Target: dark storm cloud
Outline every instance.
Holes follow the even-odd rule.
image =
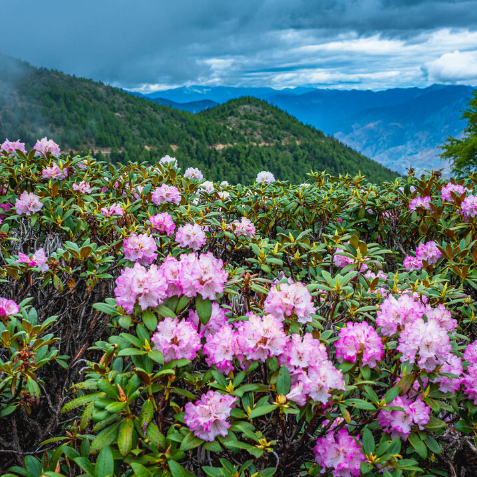
[[[239,2],[224,0],[113,0],[84,0],[78,3],[67,0],[0,0],[3,31],[0,49],[6,53],[40,65],[130,88],[156,89],[161,87],[194,83],[268,85],[279,87],[313,83],[338,86],[379,87],[425,83],[432,81],[472,81],[477,78],[462,72],[475,70],[477,37],[477,1],[385,0],[243,0]],[[449,59],[456,66],[460,73],[454,77],[447,67]],[[8,18],[16,20],[9,24]]]

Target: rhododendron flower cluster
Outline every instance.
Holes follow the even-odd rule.
[[[23,153],[26,154],[25,143],[20,142],[20,140],[14,141],[9,141],[7,138],[1,145],[0,147],[0,156],[4,155],[1,152],[1,151],[5,151],[9,153],[14,153],[17,151],[15,150],[19,150]]]
[[[358,323],[349,322],[339,331],[339,340],[335,343],[336,349],[336,357],[341,360],[352,362],[356,362],[360,357],[363,365],[367,365],[371,368],[375,367],[378,361],[382,359],[384,352],[382,341],[375,329],[366,322]]]
[[[428,372],[434,371],[437,366],[444,364],[452,348],[449,342],[449,337],[447,331],[441,327],[437,321],[431,319],[426,322],[421,318],[417,318],[411,323],[406,325],[399,338],[399,344],[397,348],[402,354],[402,360],[412,363],[417,363],[420,368]]]
[[[423,197],[417,196],[416,198],[412,199],[409,205],[409,209],[414,212],[418,209],[430,210],[431,198],[430,196]]]
[[[40,248],[33,254],[31,258],[27,255],[23,253],[19,252],[19,257],[17,261],[19,263],[24,263],[31,267],[39,267],[42,272],[46,272],[49,268],[47,261],[48,260],[46,256],[43,248]]]
[[[346,266],[354,263],[354,259],[348,256],[341,254],[344,252],[341,248],[337,248],[333,257],[333,262],[336,266],[340,268],[344,268]]]
[[[366,458],[357,442],[351,437],[346,429],[340,429],[336,434],[329,432],[327,436],[322,438],[317,439],[316,445],[314,449],[315,460],[319,465],[323,467],[322,474],[327,469],[334,469],[333,475],[343,477],[360,476],[361,472],[360,468],[361,462],[365,462]]]
[[[186,224],[186,225],[179,227],[176,234],[176,240],[181,248],[190,248],[195,251],[199,250],[206,242],[206,236],[204,231],[202,227],[197,224]]]
[[[454,198],[453,200],[451,193],[453,193],[459,196],[463,194],[467,189],[463,186],[458,184],[454,184],[450,182],[448,184],[441,189],[441,196],[443,200],[447,201],[454,202]]]
[[[33,149],[36,151],[36,156],[41,155],[45,157],[49,153],[55,157],[59,157],[61,151],[59,146],[53,140],[49,140],[45,137],[37,141]]]
[[[164,203],[168,203],[179,204],[181,200],[181,195],[178,189],[174,186],[170,186],[166,184],[162,184],[160,187],[156,188],[151,197],[152,202],[157,205]]]
[[[124,211],[120,204],[115,203],[108,208],[106,207],[101,208],[101,213],[105,215],[106,217],[117,216],[124,216]]]
[[[201,171],[197,168],[194,168],[190,167],[188,168],[187,168],[184,174],[184,177],[200,181],[201,180],[203,179],[203,175]]]
[[[42,176],[43,178],[52,179],[57,179],[61,180],[65,179],[68,175],[68,173],[66,169],[61,169],[56,162],[53,162],[51,166],[47,167],[42,170]]]
[[[228,395],[223,395],[214,391],[209,391],[200,398],[200,400],[193,403],[186,403],[184,421],[189,428],[193,431],[195,436],[206,441],[211,442],[218,436],[226,437],[231,424],[227,421],[238,398]]]
[[[20,310],[18,305],[15,301],[8,299],[7,299],[0,297],[0,317],[5,317],[13,315],[19,313]]]
[[[275,178],[273,174],[270,172],[266,171],[262,171],[260,172],[259,172],[256,178],[256,183],[262,183],[266,185],[275,182]]]
[[[84,181],[83,181],[79,183],[80,184],[74,183],[72,187],[74,191],[78,192],[82,194],[90,194],[91,192],[91,188],[89,184]]]
[[[316,312],[311,295],[306,286],[299,282],[290,284],[284,283],[277,286],[272,286],[264,304],[264,311],[273,315],[282,320],[295,314],[299,323],[306,323],[312,321],[311,315]]]
[[[403,408],[403,411],[397,410],[381,410],[379,413],[379,422],[383,427],[386,432],[390,433],[392,438],[399,437],[406,441],[408,436],[411,432],[412,426],[417,425],[418,429],[423,430],[425,425],[429,422],[430,418],[431,410],[422,400],[420,396],[412,399],[405,396],[397,396],[390,405]]]
[[[162,352],[166,363],[176,359],[186,359],[191,360],[195,358],[197,352],[201,347],[201,334],[198,333],[196,328],[193,324],[186,320],[180,321],[174,318],[167,317],[157,325],[157,332],[153,334],[152,339],[154,344],[154,348]]]
[[[423,268],[423,264],[422,260],[417,257],[413,256],[408,256],[404,258],[403,265],[406,271],[419,271]]]
[[[153,237],[146,234],[139,234],[141,235],[132,234],[124,239],[123,244],[124,257],[128,260],[137,262],[143,265],[147,265],[153,262],[157,255],[157,246]]]
[[[169,236],[173,235],[175,230],[176,226],[171,216],[166,212],[159,214],[150,217],[150,221],[152,229],[157,232]]]
[[[256,229],[253,223],[246,217],[242,217],[241,221],[235,220],[227,227],[230,229],[238,236],[244,235],[252,237],[256,234]]]
[[[424,260],[430,264],[436,264],[438,261],[442,254],[438,248],[436,242],[430,241],[431,242],[423,243],[419,244],[416,250],[416,257],[421,260]]]
[[[461,209],[463,214],[466,218],[475,218],[477,215],[477,195],[467,195],[461,205]]]
[[[20,197],[16,199],[15,205],[17,214],[21,215],[24,214],[29,216],[41,210],[43,206],[38,197],[34,193],[30,192],[23,191]]]
[[[168,166],[169,165],[176,168],[178,167],[178,164],[176,158],[167,155],[163,157],[159,160],[159,162],[160,164]]]
[[[114,291],[118,305],[124,308],[127,313],[132,313],[134,309],[134,305],[138,303],[143,311],[150,307],[157,307],[168,296],[166,294],[168,286],[162,270],[158,269],[156,265],[153,265],[148,269],[136,262],[133,268],[127,268],[122,271],[120,276],[116,280],[116,287]]]
[[[241,352],[247,360],[259,360],[264,362],[269,357],[278,356],[282,354],[287,340],[281,321],[272,315],[267,315],[260,317],[252,314],[248,314],[248,321],[243,322],[238,328],[238,341]]]
[[[204,182],[200,184],[200,188],[207,193],[210,194],[215,190],[213,182],[209,181],[204,181]]]
[[[237,359],[241,360],[242,356],[241,349],[238,342],[238,334],[232,326],[226,323],[214,334],[207,335],[207,341],[204,347],[203,352],[206,357],[206,361],[209,366],[215,365],[218,371],[224,374],[227,374],[234,370],[233,360]]]

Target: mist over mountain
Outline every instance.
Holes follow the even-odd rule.
[[[418,172],[433,169],[448,169],[447,164],[439,158],[440,151],[439,147],[449,135],[459,138],[464,126],[461,116],[474,88],[470,86],[437,84],[424,88],[398,88],[381,91],[301,88],[280,90],[269,88],[246,88],[195,86],[185,87],[156,92],[145,96],[150,99],[159,98],[181,103],[194,102],[205,100],[221,103],[240,96],[251,96],[266,100],[294,116],[301,121],[334,136],[365,155],[398,172],[405,173],[408,167],[413,167]]]

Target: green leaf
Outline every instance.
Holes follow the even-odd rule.
[[[154,350],[148,352],[148,357],[159,364],[162,365],[164,364],[164,356],[162,352],[154,349]]]
[[[73,459],[76,464],[91,477],[95,477],[95,468],[91,462],[87,458],[83,457],[78,457],[74,459]]]
[[[290,391],[291,382],[290,375],[288,369],[284,366],[282,366],[279,371],[276,386],[278,394],[280,394],[287,395]]]
[[[118,357],[123,356],[137,356],[147,354],[147,351],[137,349],[133,348],[125,348],[127,349],[123,349],[118,352]]]
[[[168,465],[169,463],[169,468],[172,475],[172,477],[196,477],[192,474],[182,467],[180,464],[173,460],[169,460]]]
[[[120,452],[123,457],[126,457],[132,449],[133,441],[134,424],[133,419],[127,419],[122,421],[119,429],[118,438],[118,447]]]
[[[196,310],[198,314],[200,321],[203,325],[206,325],[210,319],[212,312],[212,302],[208,299],[203,299],[199,294],[196,298]]]
[[[114,461],[112,452],[109,446],[103,448],[98,457],[95,466],[95,473],[97,477],[102,476],[102,477],[113,476],[114,472]]]
[[[447,427],[447,424],[443,421],[439,419],[438,419],[431,415],[429,422],[424,426],[427,429],[437,429]]]
[[[97,453],[105,447],[111,445],[117,437],[119,427],[120,423],[118,422],[109,427],[106,428],[99,433],[92,442],[90,451],[92,455],[93,454]]]
[[[400,388],[398,387],[393,387],[386,392],[384,397],[386,404],[388,404],[392,402],[399,394],[400,392]]]
[[[409,442],[423,460],[427,458],[427,451],[426,447],[417,433],[411,433],[408,437]]]
[[[191,430],[185,437],[181,444],[180,449],[182,451],[186,451],[191,450],[201,445],[205,441],[201,439],[196,437],[195,437],[193,432]]]
[[[473,431],[473,429],[471,425],[465,421],[463,420],[459,420],[454,426],[455,429],[461,432],[466,433],[472,433]]]
[[[111,315],[115,315],[119,314],[117,307],[115,307],[109,304],[103,303],[95,303],[94,305],[93,303],[93,308],[106,314]]]
[[[175,318],[177,317],[175,313],[169,308],[163,305],[158,305],[156,308],[156,310],[161,316],[166,317]]]
[[[140,464],[136,463],[132,463],[131,466],[133,470],[136,477],[153,477],[153,475],[147,468]]]
[[[142,320],[146,327],[151,331],[155,331],[157,327],[158,320],[156,315],[151,311],[147,310],[142,315]]]
[[[346,405],[351,405],[359,409],[368,410],[374,410],[376,409],[374,405],[364,400],[360,399],[348,399],[344,401],[345,406]]]
[[[61,411],[62,414],[67,413],[92,401],[96,400],[99,396],[104,395],[102,392],[82,396],[71,401],[64,406]]]
[[[252,419],[269,413],[274,411],[277,407],[277,406],[272,404],[268,404],[266,405],[254,408],[249,415],[249,419]]]
[[[363,444],[366,455],[368,456],[375,451],[375,442],[374,437],[372,433],[368,428],[364,428],[363,430],[362,439]]]

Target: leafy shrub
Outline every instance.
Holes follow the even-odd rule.
[[[274,182],[235,187],[182,176],[172,160],[152,166],[137,164],[115,167],[87,157],[58,156],[56,145],[43,140],[32,153],[3,143],[1,205],[4,213],[0,233],[2,257],[0,379],[0,450],[6,475],[47,476],[265,476],[317,475],[366,476],[456,475],[475,472],[477,349],[475,342],[476,248],[474,177],[451,186],[435,174],[418,179],[412,176],[377,186],[365,182],[364,177],[332,177],[314,172],[302,186]]]

